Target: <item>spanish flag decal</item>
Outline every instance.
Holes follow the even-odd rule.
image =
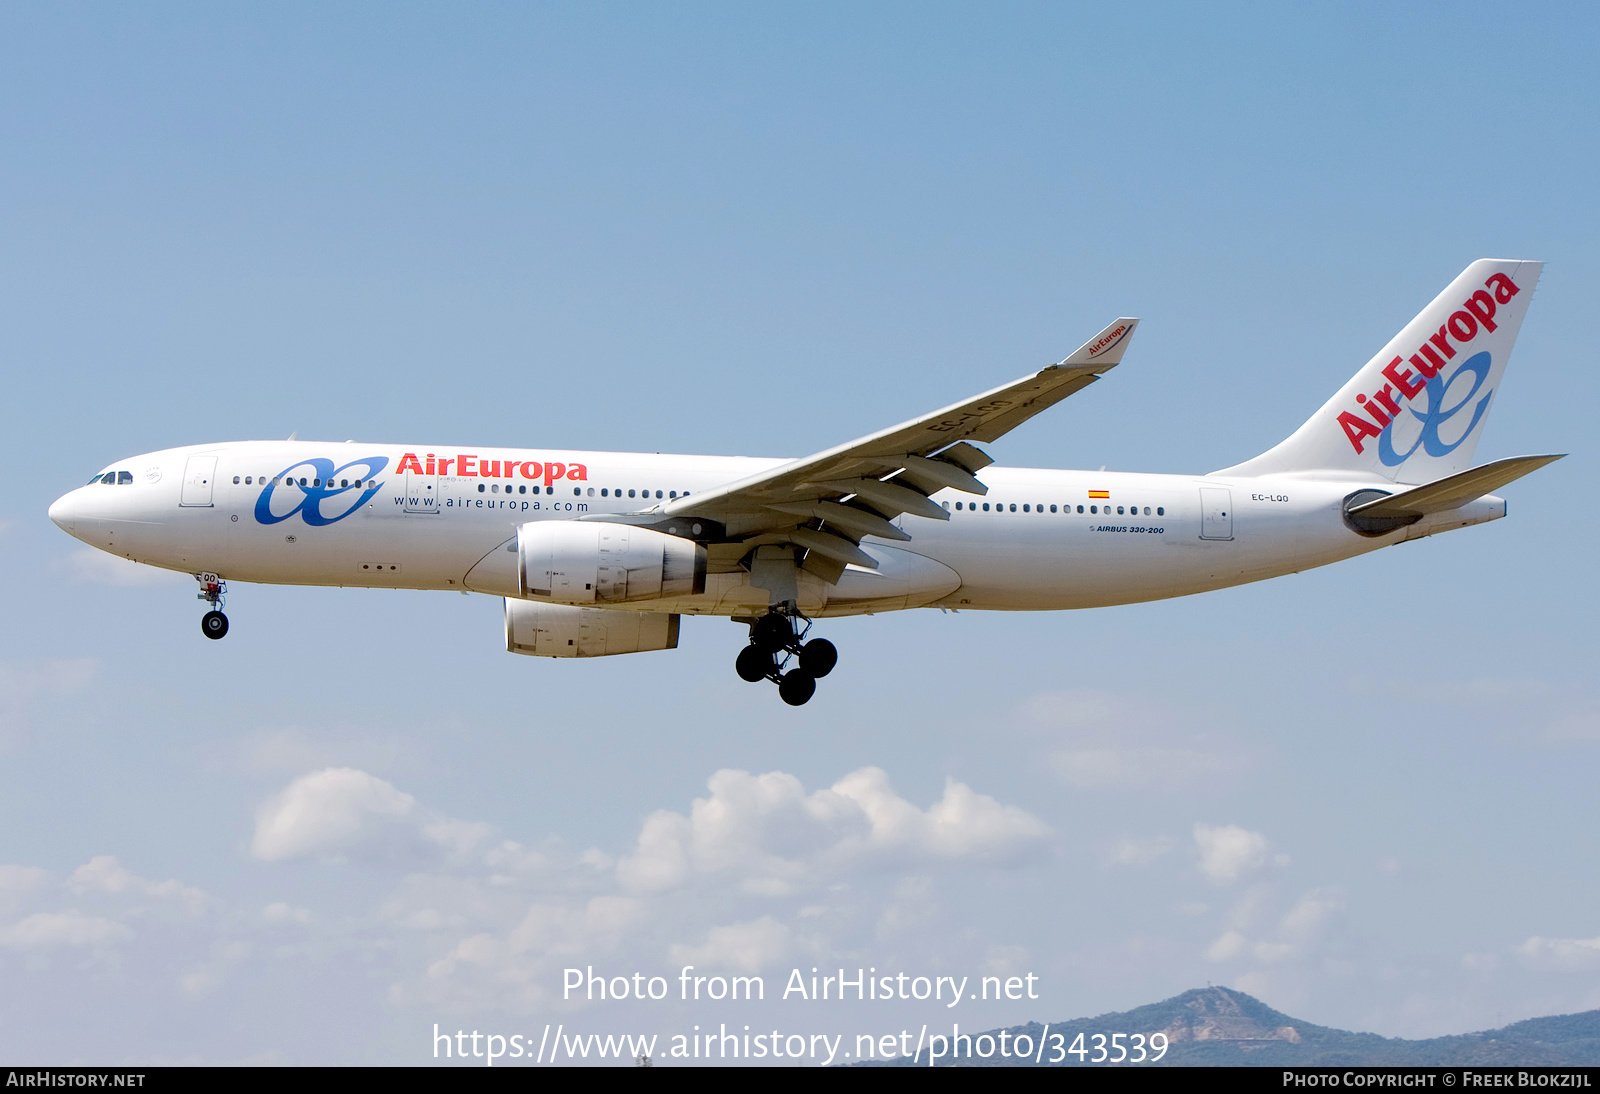
[[[1091,499],[1109,499],[1110,495],[1109,490],[1090,490],[1087,495]]]

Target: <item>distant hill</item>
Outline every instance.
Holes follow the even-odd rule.
[[[1079,1033],[1085,1034],[1084,1047],[1094,1053],[1093,1035],[1118,1033],[1165,1034],[1171,1046],[1156,1066],[1590,1066],[1600,1063],[1600,1011],[1531,1019],[1496,1030],[1420,1040],[1395,1039],[1329,1028],[1294,1019],[1244,993],[1211,986],[1129,1011],[1049,1024],[1044,1066],[1098,1066],[1069,1053],[1064,1061],[1052,1064],[1058,1032],[1070,1048]],[[957,1060],[941,1059],[936,1063],[963,1066],[1035,1066],[1032,1059],[964,1056]],[[1036,1053],[1044,1026],[1034,1023],[1005,1029],[1009,1041],[1019,1035],[1030,1038]],[[928,1066],[926,1048],[919,1056],[863,1066]],[[998,1039],[1001,1029],[986,1031],[987,1037]]]

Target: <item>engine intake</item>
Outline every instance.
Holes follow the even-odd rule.
[[[673,614],[577,607],[505,598],[504,604],[507,651],[527,655],[553,657],[595,657],[677,648],[680,616]]]
[[[694,595],[704,592],[707,557],[705,548],[696,542],[649,529],[607,522],[553,521],[522,524],[517,535],[519,595],[564,604],[610,604]]]

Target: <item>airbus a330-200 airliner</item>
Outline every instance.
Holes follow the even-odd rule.
[[[254,441],[175,448],[118,461],[51,505],[49,518],[84,543],[138,562],[193,574],[200,583],[205,636],[223,638],[226,581],[451,590],[502,597],[506,649],[541,657],[594,657],[675,648],[681,614],[726,615],[750,628],[735,669],[748,682],[774,681],[785,703],[803,705],[838,659],[832,642],[807,636],[816,619],[925,607],[983,610],[1071,610],[1162,599],[1271,578],[1506,515],[1506,503],[1491,492],[1560,456],[1534,455],[1469,466],[1543,264],[1489,259],[1474,262],[1288,439],[1255,458],[1203,476],[1002,468],[979,448],[1095,381],[1124,357],[1138,320],[1121,317],[1060,363],[941,410],[798,460],[412,445]]]

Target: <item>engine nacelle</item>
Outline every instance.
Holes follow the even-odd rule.
[[[576,607],[505,598],[504,602],[507,651],[521,654],[552,657],[596,657],[677,648],[680,616],[672,614]]]
[[[519,595],[570,605],[619,603],[694,595],[705,591],[706,549],[693,541],[652,530],[609,522],[547,521],[520,525],[517,536]]]

